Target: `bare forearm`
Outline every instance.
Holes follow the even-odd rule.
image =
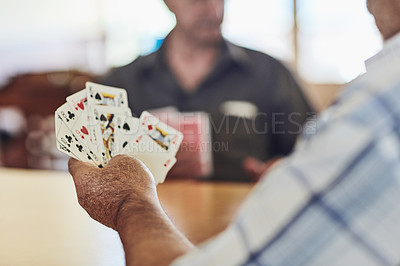
[[[132,157],[119,155],[115,157],[102,169],[93,166],[73,159],[69,160],[69,169],[74,179],[79,202],[92,218],[118,231],[124,247],[127,265],[168,265],[177,257],[184,254],[195,247],[179,232],[167,216],[159,203],[153,177],[143,163]]]
[[[155,203],[153,204],[143,204],[143,206],[124,206],[119,216],[117,229],[124,247],[127,265],[168,265],[176,258],[195,248],[190,242],[172,223],[159,204]]]

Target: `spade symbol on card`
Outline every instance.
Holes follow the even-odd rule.
[[[123,148],[125,148],[128,144],[128,142],[126,140],[123,144]]]
[[[100,116],[100,120],[104,122],[108,120],[106,118],[103,114]]]
[[[102,99],[99,93],[96,93],[95,98],[97,100],[102,100]]]
[[[130,129],[129,125],[126,123],[123,125],[123,129],[129,131]]]

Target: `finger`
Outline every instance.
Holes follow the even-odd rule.
[[[123,154],[119,155],[117,155],[112,158],[109,162],[106,167],[112,167],[110,166],[125,164],[125,166],[130,165],[134,166],[136,168],[140,166],[141,168],[145,167],[145,165],[133,155]]]
[[[242,164],[245,171],[254,176],[258,176],[259,175],[263,172],[265,167],[264,163],[255,158],[251,157],[249,157],[245,159]]]
[[[75,180],[75,177],[79,175],[79,173],[82,173],[87,171],[90,169],[97,169],[97,167],[91,164],[82,162],[77,160],[73,158],[70,158],[68,162],[68,168],[70,173]]]

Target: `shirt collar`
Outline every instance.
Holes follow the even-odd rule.
[[[383,45],[382,50],[374,56],[365,61],[365,65],[368,72],[372,69],[378,67],[382,67],[382,65],[390,65],[394,60],[398,62],[400,61],[400,33],[399,33],[394,36],[386,41]]]
[[[243,67],[248,68],[251,64],[251,60],[250,58],[243,48],[237,46],[225,40],[224,41],[223,46],[227,48],[223,48],[228,57],[234,62],[240,66],[245,66]]]
[[[235,45],[224,39],[222,39],[219,58],[216,62],[224,61],[228,61],[235,63],[240,66],[243,66],[246,70],[251,64],[251,60],[245,51],[245,50]],[[155,52],[147,56],[147,57],[144,63],[145,70],[149,70],[156,66],[167,64],[166,57],[166,44],[165,40],[170,36],[168,35],[163,42],[159,49]]]

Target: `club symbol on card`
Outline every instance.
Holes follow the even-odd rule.
[[[76,146],[80,153],[81,152],[83,151],[83,146],[78,144]]]
[[[72,143],[72,137],[71,136],[65,135],[65,137],[69,143]]]
[[[71,113],[73,112],[68,111],[68,118],[72,120],[73,118],[74,120],[75,114]],[[69,120],[68,121],[69,123]]]
[[[60,148],[61,149],[68,152],[68,153],[72,153],[71,152],[69,149],[62,145],[59,146]]]

